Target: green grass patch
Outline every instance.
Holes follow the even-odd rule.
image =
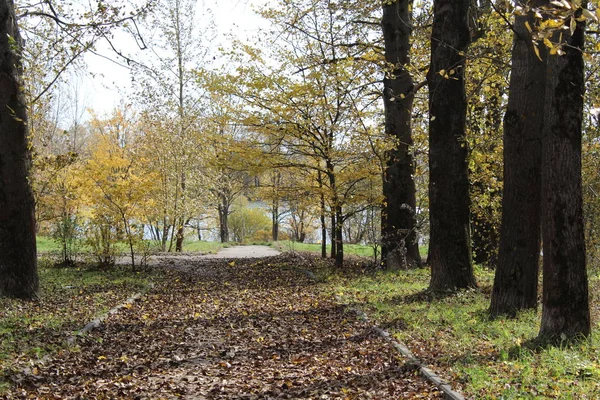
[[[321,254],[321,244],[316,243],[305,243],[295,242],[288,240],[283,241],[278,241],[273,243],[274,247],[283,252],[288,251],[300,251]],[[373,247],[369,245],[355,244],[344,244],[344,253],[363,257],[372,258],[374,253]],[[421,256],[424,260],[427,256],[428,250],[428,246],[420,246],[419,249]],[[327,244],[327,253],[330,254],[331,246]],[[379,247],[378,252],[382,251]]]
[[[230,247],[230,243],[226,243],[207,241],[185,241],[183,245],[183,252],[192,252],[213,253],[217,253],[220,249]]]
[[[54,239],[49,237],[43,236],[36,236],[37,251],[41,253],[60,252],[61,248],[59,243]]]
[[[369,316],[412,350],[423,361],[470,398],[485,399],[521,399],[554,398],[569,399],[600,398],[600,335],[596,334],[588,341],[543,349],[527,346],[528,342],[536,337],[539,329],[540,314],[532,311],[522,313],[515,319],[490,319],[487,314],[493,280],[493,272],[485,269],[476,269],[480,288],[449,295],[434,295],[426,291],[430,276],[428,269],[393,272],[381,272],[355,277],[333,277],[330,282],[332,290],[345,301],[368,312]],[[598,302],[595,295],[600,287],[598,278],[591,278],[590,282],[594,327],[598,329]]]
[[[26,367],[31,367],[31,363],[66,347],[67,339],[91,320],[119,304],[148,285],[150,279],[149,275],[133,273],[128,269],[119,269],[101,270],[89,268],[46,268],[52,263],[41,260],[39,269],[40,287],[40,301],[28,302],[11,299],[0,299],[0,371],[19,371]],[[0,396],[8,383],[0,372]]]
[[[321,244],[303,243],[286,240],[287,241],[282,241],[274,242],[274,247],[283,252],[288,251],[298,251],[316,253],[321,254]],[[344,244],[344,254],[350,254],[365,257],[373,257],[373,249],[371,246],[356,244]],[[327,244],[327,252],[330,254],[331,246]]]

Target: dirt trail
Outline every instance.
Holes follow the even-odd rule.
[[[107,319],[104,325],[79,341],[79,346],[72,351],[65,351],[45,365],[34,368],[34,373],[21,377],[17,388],[8,398],[113,399],[280,399],[357,399],[442,398],[441,394],[421,377],[365,323],[336,303],[321,286],[299,273],[284,267],[291,263],[282,256],[231,262],[215,259],[175,264],[177,271],[168,263],[164,278],[145,298]]]
[[[276,256],[280,254],[280,252],[272,247],[260,245],[249,245],[247,246],[237,246],[226,248],[221,249],[217,254],[209,254],[204,257],[211,258],[256,258]]]
[[[277,250],[269,246],[257,245],[248,245],[246,246],[237,246],[221,249],[215,254],[205,254],[197,252],[171,253],[160,253],[150,257],[148,264],[152,266],[158,266],[162,264],[167,264],[176,265],[202,262],[202,260],[211,259],[237,259],[260,258],[276,256],[282,254]],[[117,264],[124,265],[130,264],[131,261],[129,257],[123,256],[118,259]],[[140,260],[136,258],[136,262],[139,264]]]

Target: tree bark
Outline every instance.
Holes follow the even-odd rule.
[[[326,247],[327,239],[327,234],[325,208],[325,197],[323,191],[323,184],[321,172],[319,172],[317,178],[320,191],[320,213],[321,235],[322,239],[321,244],[321,256],[323,259],[327,258],[327,251]]]
[[[335,211],[333,208],[331,211],[330,209],[331,228],[330,237],[331,235],[331,240],[330,258],[334,259],[336,258],[337,250],[336,246],[337,246],[336,236],[337,226],[336,220]]]
[[[542,166],[542,199],[543,263],[543,310],[539,338],[547,340],[575,339],[591,335],[583,217],[582,213],[581,148],[584,84],[584,64],[583,55],[585,22],[578,22],[572,37],[569,29],[562,30],[552,39],[557,42],[562,37],[564,56],[552,56],[548,59]]]
[[[180,223],[177,230],[176,237],[176,246],[175,251],[177,252],[181,252],[183,251],[184,231],[184,225],[183,216],[180,220]]]
[[[228,217],[229,213],[229,207],[224,204],[220,204],[218,207],[219,223],[220,237],[221,243],[225,243],[229,241]]]
[[[473,273],[470,237],[469,183],[468,176],[467,146],[465,138],[465,126],[467,105],[464,80],[465,52],[469,44],[470,36],[468,20],[469,0],[435,0],[431,44],[431,63],[428,75],[430,119],[429,128],[429,154],[430,178],[429,187],[430,209],[430,236],[431,290],[452,290],[477,286]]]
[[[27,115],[25,101],[21,91],[22,83],[21,78],[22,70],[20,56],[22,41],[18,30],[13,0],[0,0],[0,296],[28,299],[36,299],[38,287],[34,200],[28,179],[31,162],[28,143]]]
[[[514,38],[508,104],[504,122],[504,173],[503,177],[504,185],[502,204],[502,215],[498,261],[491,301],[490,312],[493,317],[504,314],[514,317],[519,310],[537,308],[537,300],[540,244],[541,202],[541,184],[542,134],[544,118],[546,63],[541,61],[534,52],[531,34],[526,27],[526,22],[533,27],[535,19],[531,11],[528,15],[516,16],[514,27],[516,31]],[[540,56],[546,57],[544,46],[539,45]],[[538,1],[538,6],[549,1]],[[516,5],[523,5],[524,1],[518,1]]]
[[[382,29],[384,37],[386,62],[390,70],[385,73],[383,94],[385,113],[385,133],[395,140],[395,147],[387,152],[387,162],[383,184],[384,203],[382,210],[382,259],[384,267],[394,269],[412,266],[420,267],[422,263],[419,251],[416,227],[416,190],[413,178],[414,166],[411,148],[413,144],[411,124],[411,117],[414,94],[414,87],[412,77],[405,67],[409,62],[410,37],[412,29],[411,0],[398,0],[389,4],[383,3]]]
[[[343,267],[344,258],[343,235],[343,221],[342,208],[339,204],[335,208],[336,221],[335,232],[336,253],[335,256],[335,266],[339,268]]]
[[[272,206],[272,240],[274,241],[278,241],[279,229],[279,203],[276,199]]]

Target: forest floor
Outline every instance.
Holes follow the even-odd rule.
[[[108,399],[123,398],[142,399],[177,398],[200,399],[259,399],[282,398],[294,399],[419,398],[442,398],[442,394],[418,374],[395,350],[376,334],[372,327],[336,301],[327,282],[316,282],[290,265],[309,269],[319,259],[284,254],[262,259],[161,259],[160,265],[154,267],[154,288],[139,300],[108,317],[101,326],[86,335],[78,336],[74,346],[55,350],[43,360],[15,363],[4,370],[5,387],[2,398],[35,398],[48,399],[91,398]]]

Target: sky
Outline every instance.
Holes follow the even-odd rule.
[[[88,74],[79,74],[81,97],[86,99],[86,107],[94,109],[97,114],[102,116],[108,114],[123,101],[127,103],[127,95],[131,85],[131,77],[127,68],[118,64],[123,64],[106,45],[99,48],[100,55],[88,54],[84,58],[88,67]],[[205,0],[205,7],[199,6],[196,11],[196,18],[207,18],[206,6],[213,16],[217,30],[217,38],[213,44],[215,49],[220,45],[226,43],[228,34],[232,34],[242,39],[251,37],[257,33],[260,27],[266,27],[266,22],[253,12],[253,7],[266,4],[269,0]],[[126,51],[129,47],[132,51],[136,45],[130,40],[123,39],[119,44],[119,37],[118,35],[115,41]]]

